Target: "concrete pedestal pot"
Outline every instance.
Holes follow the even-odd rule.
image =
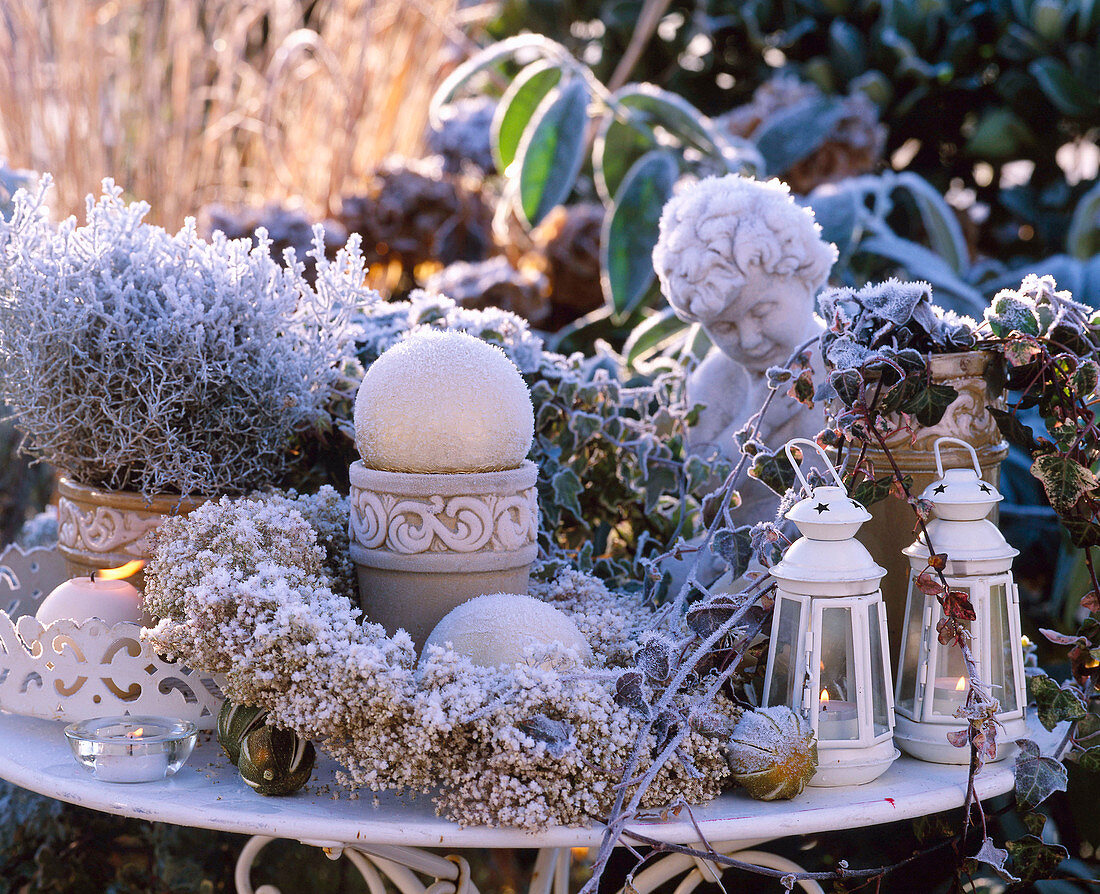
[[[515,469],[488,472],[430,473],[393,472],[370,469],[357,460],[351,467],[350,553],[357,570],[361,604],[366,620],[383,625],[392,635],[399,627],[408,631],[419,649],[433,628],[452,608],[476,596],[499,592],[526,593],[530,566],[537,554],[538,511],[536,486],[537,468],[530,460]]]
[[[149,561],[154,547],[153,534],[165,517],[186,514],[206,501],[207,497],[182,497],[178,495],[162,495],[149,497],[136,492],[106,490],[78,484],[64,477],[58,481],[58,523],[59,551],[67,561],[72,576],[88,575],[96,570],[119,567],[134,560]],[[128,579],[139,589],[143,589],[143,572],[139,572]]]

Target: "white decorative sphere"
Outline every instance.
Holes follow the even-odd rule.
[[[368,368],[358,392],[354,415],[357,448],[366,467],[386,471],[424,473],[481,472],[519,468],[530,449],[534,430],[534,416],[530,395],[518,369],[501,349],[465,333],[450,331],[428,331],[411,336],[387,350]]]
[[[527,662],[525,650],[529,645],[559,643],[576,650],[583,664],[594,660],[590,645],[571,618],[559,609],[528,595],[498,593],[476,597],[451,610],[436,626],[427,639],[425,647],[449,645],[458,653],[467,657],[476,665],[486,667]]]

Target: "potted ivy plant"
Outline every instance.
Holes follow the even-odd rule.
[[[199,238],[191,220],[176,234],[144,222],[149,205],[123,202],[121,189],[108,180],[99,199],[89,197],[84,225],[71,218],[55,227],[47,218],[48,177],[35,190],[16,193],[9,221],[0,222],[0,397],[12,407],[25,438],[22,449],[59,469],[59,546],[76,572],[147,558],[152,533],[165,513],[184,513],[214,494],[238,494],[276,482],[291,464],[295,438],[308,429],[333,425],[330,407],[346,386],[346,366],[354,362],[353,311],[377,296],[363,285],[363,263],[354,242],[332,262],[325,259],[319,233],[315,244],[316,286],[305,281],[302,264],[290,255],[285,269],[271,257],[265,235],[257,246],[216,235],[208,242]]]

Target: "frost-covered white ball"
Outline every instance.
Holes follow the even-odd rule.
[[[468,334],[454,331],[428,331],[411,336],[385,351],[367,370],[358,392],[354,414],[356,445],[365,466],[384,471],[427,473],[481,472],[517,468],[523,463],[533,440],[534,420],[531,398],[519,371],[502,350]]]
[[[525,654],[527,646],[559,643],[576,650],[582,663],[591,663],[594,655],[588,642],[571,618],[559,609],[528,595],[498,593],[475,597],[451,610],[437,625],[427,639],[424,647],[449,645],[458,653],[467,657],[476,665],[486,667],[524,663],[530,660]]]

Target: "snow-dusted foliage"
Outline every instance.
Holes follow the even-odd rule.
[[[336,593],[318,536],[296,504],[320,521],[322,542],[338,527],[336,504],[322,494],[323,513],[308,508],[316,498],[227,498],[201,506],[185,519],[170,519],[158,530],[158,552],[146,569],[147,606],[162,620],[147,634],[156,648],[202,671],[226,674],[225,690],[231,701],[268,708],[272,721],[316,741],[346,768],[344,782],[353,787],[433,792],[439,812],[458,822],[539,828],[554,824],[585,824],[610,812],[623,769],[641,734],[648,715],[636,700],[621,696],[624,666],[638,643],[638,631],[656,618],[638,597],[621,597],[588,575],[569,570],[533,588],[533,594],[567,613],[590,638],[595,658],[589,670],[575,672],[575,662],[547,659],[560,645],[530,646],[530,665],[481,669],[448,648],[430,647],[419,669],[412,641],[403,631],[390,638],[377,624],[359,624],[359,612],[345,595]],[[676,760],[667,761],[646,790],[642,806],[664,806],[681,797],[695,803],[715,797],[730,778],[719,736],[685,729]],[[685,712],[712,679],[704,674],[674,696]],[[731,725],[737,710],[721,695],[711,708]],[[647,754],[672,733],[655,729],[648,734]],[[654,760],[649,756],[636,766],[644,773]]]
[[[822,341],[822,348],[829,368],[836,370],[858,369],[870,361],[890,357],[903,350],[912,349],[922,354],[967,350],[975,346],[977,322],[932,304],[932,287],[926,282],[904,282],[893,278],[879,283],[870,283],[859,289],[845,287],[826,290],[818,299],[828,327]]]
[[[55,227],[48,221],[45,204],[48,178],[33,192],[18,192],[10,221],[0,223],[0,384],[26,435],[25,449],[59,467],[83,484],[151,493],[240,493],[268,483],[285,468],[293,435],[310,427],[330,425],[330,399],[349,387],[348,366],[355,364],[353,311],[378,299],[363,283],[363,261],[355,242],[329,262],[316,233],[316,285],[305,282],[302,263],[290,254],[286,270],[270,257],[265,233],[256,247],[215,234],[209,244],[198,237],[190,219],[176,235],[143,222],[148,205],[123,202],[121,189],[107,180],[101,198],[89,197],[84,225],[71,218]]]

